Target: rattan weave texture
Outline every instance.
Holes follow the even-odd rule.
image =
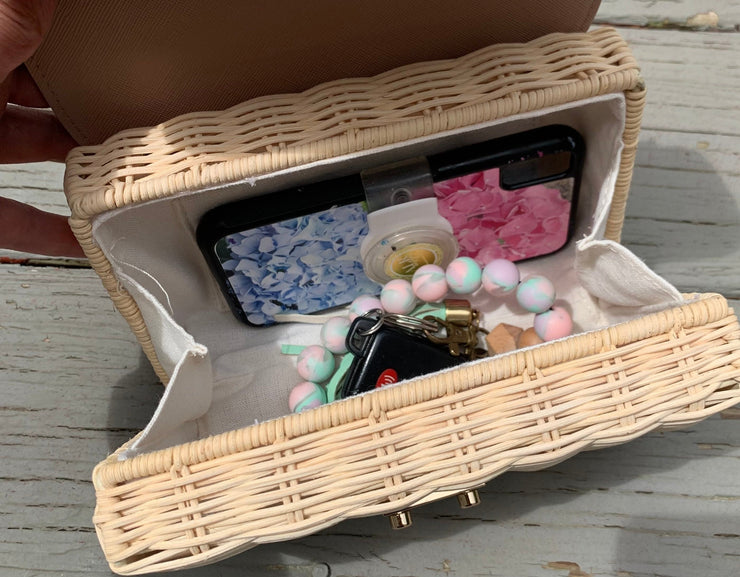
[[[94,520],[111,567],[125,574],[173,569],[207,561],[263,543],[300,537],[348,518],[399,511],[435,494],[475,487],[506,471],[531,471],[551,466],[583,450],[624,443],[657,428],[681,428],[740,402],[740,326],[721,295],[706,295],[696,302],[601,330],[500,357],[328,405],[318,409],[117,463],[114,455],[96,468],[94,479],[99,501]]]
[[[296,538],[351,517],[385,513],[480,484],[508,470],[533,470],[549,466],[583,450],[623,443],[656,428],[683,427],[740,402],[740,326],[721,295],[703,295],[684,305],[614,326],[469,365],[359,397],[123,461],[115,453],[94,470],[97,495],[96,526],[105,554],[116,573],[129,574],[184,568],[211,562],[261,543]],[[99,146],[78,148],[69,156],[65,181],[74,230],[116,305],[131,326],[162,380],[169,378],[156,357],[149,332],[133,298],[122,289],[108,260],[92,238],[92,218],[120,207],[239,180],[281,169],[605,94],[623,93],[627,102],[624,146],[606,237],[619,240],[645,97],[637,66],[625,42],[610,28],[582,34],[555,34],[524,45],[497,45],[459,59],[411,65],[373,78],[335,81],[300,94],[260,98],[224,111],[189,114],[153,128],[127,130]]]

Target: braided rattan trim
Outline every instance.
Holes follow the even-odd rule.
[[[374,77],[331,82],[299,94],[260,97],[224,111],[187,114],[155,127],[127,130],[97,146],[79,147],[69,154],[64,184],[72,212],[72,229],[118,308],[131,326],[161,380],[168,381],[135,301],[119,284],[105,255],[93,240],[90,218],[109,210],[186,191],[236,181],[264,173],[501,118],[605,94],[625,92],[627,104],[624,150],[606,231],[607,238],[619,240],[632,171],[645,94],[636,63],[623,39],[612,28],[600,28],[584,34],[552,34],[526,44],[494,45],[458,59],[412,64]]]
[[[402,410],[436,398],[444,398],[485,385],[545,370],[556,375],[566,367],[582,375],[582,368],[599,362],[602,357],[612,355],[617,348],[632,345],[637,352],[645,345],[645,340],[657,335],[660,342],[665,342],[667,349],[645,350],[646,359],[654,355],[660,361],[670,365],[669,357],[672,351],[672,334],[677,331],[703,329],[719,321],[733,328],[727,337],[733,350],[727,363],[737,363],[740,352],[740,336],[737,332],[737,320],[721,295],[706,294],[698,301],[604,329],[578,335],[512,354],[491,358],[473,365],[466,365],[400,386],[378,389],[371,394],[354,397],[299,414],[294,414],[198,441],[151,453],[120,462],[113,456],[96,469],[95,482],[101,488],[166,472],[173,466],[187,465],[192,466],[244,451],[263,449],[270,451],[273,444],[297,438],[302,442],[307,434],[327,435],[337,431],[337,427],[389,411]],[[740,365],[725,368],[734,374]]]
[[[67,159],[65,186],[75,217],[85,218],[122,206],[241,179],[315,161],[398,142],[598,95],[633,90],[638,86],[638,68],[625,42],[612,28],[601,28],[585,34],[552,34],[526,44],[495,45],[457,59],[412,64],[371,78],[347,79],[327,83],[299,94],[260,97],[223,111],[186,114],[156,127],[126,130],[99,145],[75,148]]]
[[[122,462],[102,462],[93,475],[99,501],[94,520],[111,568],[122,574],[174,569],[210,561],[261,543],[295,538],[322,529],[346,518],[386,513],[408,507],[433,494],[476,486],[504,472],[542,469],[588,448],[598,448],[627,442],[654,429],[686,426],[740,402],[740,326],[721,295],[706,295],[699,301],[616,326],[490,360],[314,410],[304,420],[288,417]],[[313,429],[295,430],[311,419],[317,424]]]

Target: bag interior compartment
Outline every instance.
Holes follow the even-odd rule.
[[[584,137],[586,152],[574,233],[567,246],[554,254],[518,264],[523,275],[541,274],[551,279],[557,288],[558,302],[572,313],[575,332],[594,330],[683,302],[680,293],[618,243],[603,239],[619,166],[625,115],[624,97],[618,93],[511,117],[361,153],[356,153],[196,192],[184,193],[160,200],[128,206],[94,218],[93,237],[108,258],[122,286],[131,294],[142,312],[159,360],[171,379],[154,416],[144,432],[118,457],[122,459],[286,415],[288,393],[300,379],[295,370],[295,358],[280,353],[281,344],[309,345],[318,342],[319,325],[289,323],[257,328],[246,326],[232,316],[195,241],[195,231],[201,217],[212,208],[238,199],[357,172],[361,169],[415,156],[431,154],[547,125],[564,124],[575,128]],[[502,321],[525,328],[531,326],[534,315],[509,304],[510,300],[475,296],[472,303],[481,311],[483,327],[491,328]]]

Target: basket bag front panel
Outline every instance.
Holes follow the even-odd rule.
[[[740,395],[740,326],[721,295],[706,295],[698,301],[601,330],[448,371],[295,415],[121,461],[114,455],[98,466],[93,476],[99,501],[94,519],[107,557],[116,573],[132,574],[181,568],[211,562],[259,544],[301,537],[349,518],[390,513],[478,486],[506,471],[531,471],[551,466],[579,452],[624,443],[657,428],[682,428],[738,403]]]

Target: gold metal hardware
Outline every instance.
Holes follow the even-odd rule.
[[[405,510],[397,512],[386,515],[389,519],[391,526],[394,530],[398,530],[406,528],[412,525],[412,520],[410,510]]]
[[[478,312],[473,309],[470,302],[464,299],[444,299],[445,313],[445,320],[459,326],[468,326],[477,322]]]
[[[458,493],[457,496],[458,502],[461,508],[468,508],[476,506],[481,503],[481,499],[479,493],[477,489],[471,489]]]

